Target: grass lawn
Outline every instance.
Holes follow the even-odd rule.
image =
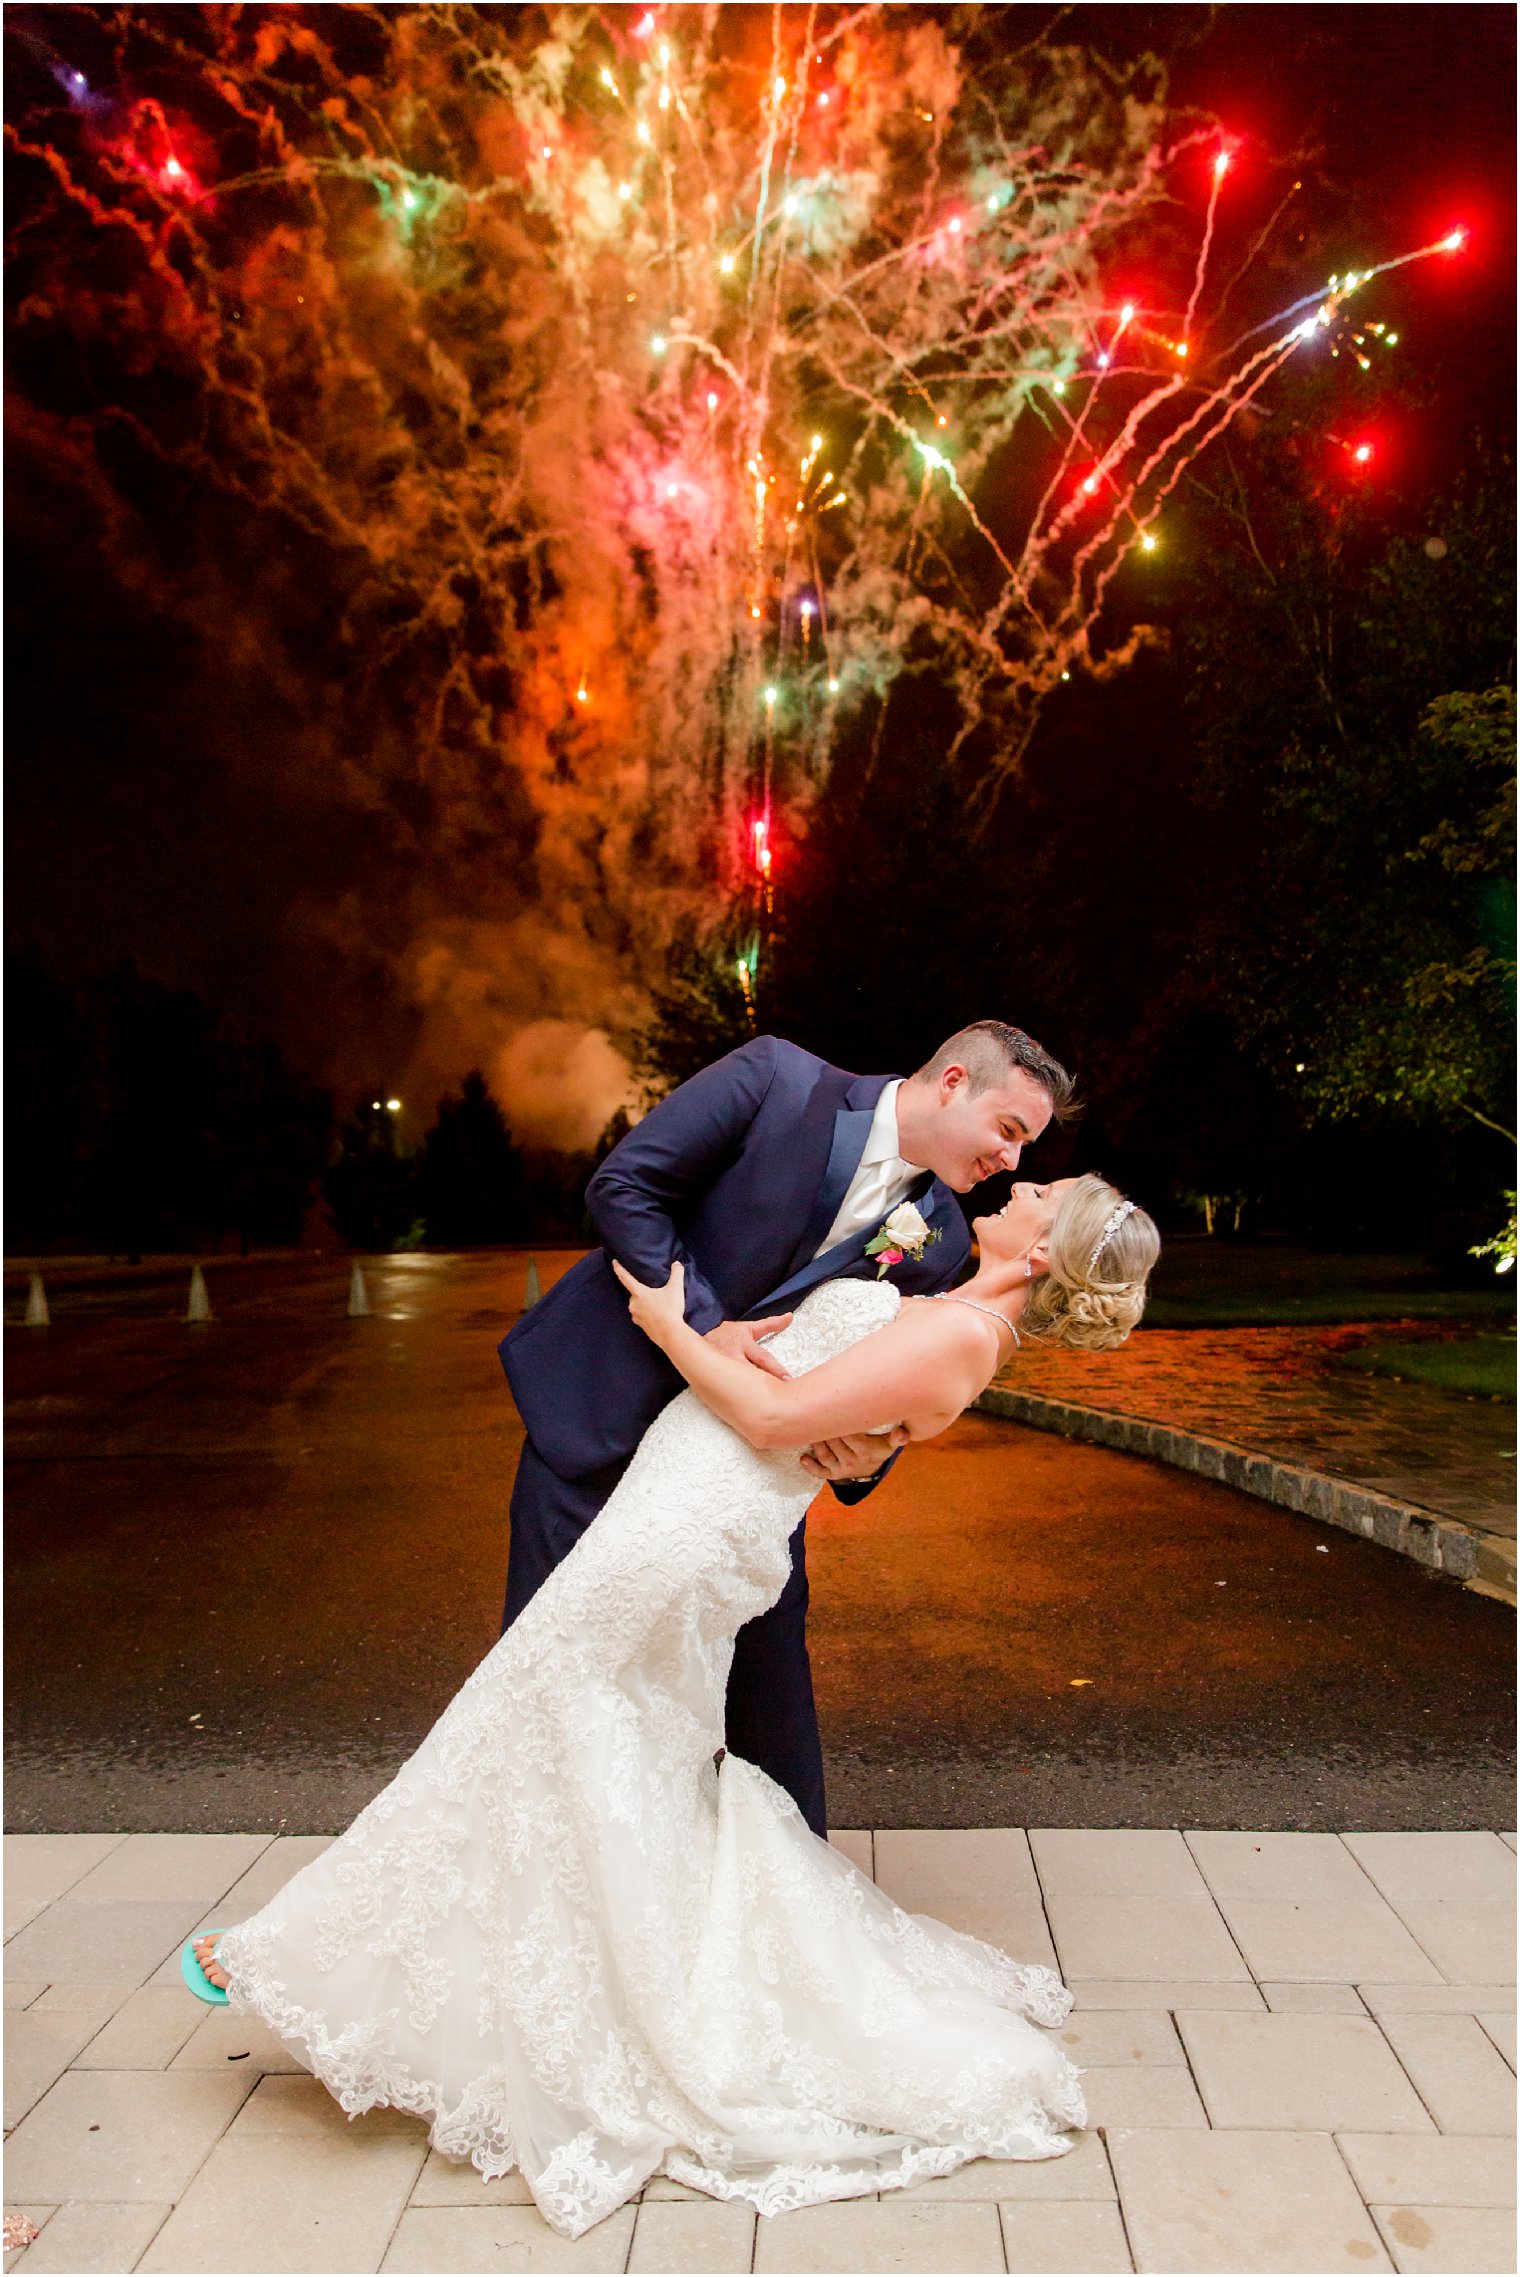
[[[1327,1254],[1281,1244],[1224,1242],[1191,1234],[1166,1239],[1146,1315],[1148,1325],[1170,1328],[1333,1324],[1387,1320],[1459,1321],[1489,1328],[1494,1343],[1516,1313],[1514,1277],[1489,1276],[1469,1286],[1452,1287],[1416,1256],[1391,1254],[1369,1255]]]
[[[1449,1340],[1376,1343],[1339,1356],[1338,1365],[1370,1374],[1433,1385],[1444,1390],[1473,1397],[1515,1401],[1517,1344],[1512,1337],[1476,1335]]]

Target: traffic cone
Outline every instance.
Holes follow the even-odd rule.
[[[364,1274],[360,1264],[356,1261],[352,1268],[348,1307],[348,1317],[354,1319],[370,1317],[370,1308]]]
[[[32,1328],[45,1328],[50,1326],[50,1313],[41,1274],[34,1272],[30,1275],[29,1290],[25,1319],[25,1325]]]
[[[529,1309],[539,1301],[542,1293],[539,1273],[535,1257],[530,1256],[526,1270],[524,1301],[524,1310]]]
[[[201,1265],[197,1264],[192,1267],[190,1282],[188,1310],[185,1319],[188,1324],[209,1324],[213,1318]]]

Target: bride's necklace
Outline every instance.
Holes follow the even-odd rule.
[[[1011,1333],[1016,1345],[1022,1343],[1015,1324],[993,1307],[955,1292],[941,1291],[933,1294],[928,1301],[954,1301],[975,1309],[997,1322]]]

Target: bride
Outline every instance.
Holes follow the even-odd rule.
[[[1055,1975],[899,1907],[808,1827],[791,1799],[759,1770],[723,1750],[725,1679],[737,1629],[774,1600],[789,1574],[788,1539],[816,1488],[797,1456],[812,1441],[904,1423],[910,1440],[932,1438],[978,1395],[1024,1334],[1099,1350],[1121,1343],[1138,1319],[1159,1245],[1152,1221],[1096,1176],[1016,1186],[1003,1211],[978,1220],[979,1270],[951,1296],[903,1299],[885,1279],[823,1283],[772,1342],[788,1380],[723,1355],[684,1322],[681,1264],[663,1288],[643,1288],[618,1266],[636,1320],[691,1385],[657,1417],[604,1511],[470,1678],[390,1785],[257,1915],[186,1952],[186,1978],[272,2026],[352,2115],[385,2104],[426,2118],[435,2147],[494,2178],[518,2166],[548,2222],[575,2238],[660,2175],[767,2212],[905,2186],[975,2159],[1060,2156],[1087,2116],[1075,2068],[1039,2027],[1063,2023],[1071,2000]]]

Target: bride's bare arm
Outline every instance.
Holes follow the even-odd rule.
[[[706,1406],[758,1449],[790,1448],[903,1422],[911,1440],[927,1439],[946,1428],[989,1382],[999,1359],[996,1329],[965,1307],[911,1305],[886,1327],[867,1336],[836,1357],[794,1379],[780,1380],[720,1352],[685,1323],[681,1265],[678,1259],[664,1288],[646,1288],[614,1261],[614,1270],[629,1292],[633,1320],[660,1346]]]

